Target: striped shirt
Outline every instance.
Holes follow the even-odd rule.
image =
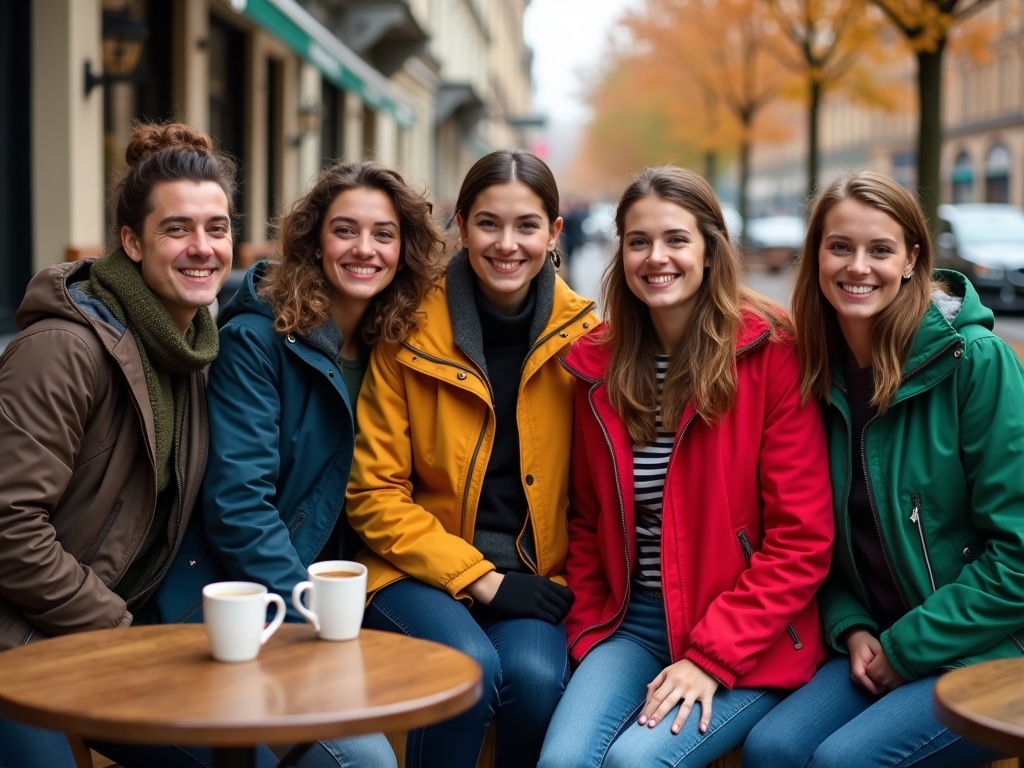
[[[674,431],[663,429],[660,404],[670,357],[659,354],[656,358],[656,370],[659,404],[655,419],[657,434],[655,441],[643,446],[633,444],[634,499],[638,564],[634,582],[637,586],[653,589],[661,589],[661,539],[663,496],[666,474],[675,437]]]

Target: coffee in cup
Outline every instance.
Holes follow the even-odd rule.
[[[256,658],[261,647],[280,626],[286,616],[286,607],[283,599],[279,594],[269,593],[265,585],[249,582],[220,582],[207,585],[203,588],[203,604],[204,622],[214,658],[219,661],[233,662],[248,661]],[[275,615],[270,625],[266,626],[267,607],[271,603],[275,604]]]
[[[307,570],[309,580],[301,582],[294,587],[292,595],[293,605],[314,627],[322,640],[348,640],[357,637],[362,621],[366,595],[367,572],[365,566],[351,561],[323,561],[311,564]],[[302,597],[304,592],[309,592],[309,607],[303,604]]]

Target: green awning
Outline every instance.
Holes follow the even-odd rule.
[[[345,45],[307,11],[294,0],[232,0],[233,6],[284,43],[299,56],[316,66],[327,79],[339,88],[357,93],[366,105],[375,110],[391,113],[400,125],[408,127],[415,121],[415,112],[401,97],[394,86],[381,74]]]

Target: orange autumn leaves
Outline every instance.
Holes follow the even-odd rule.
[[[782,110],[767,108],[778,98],[800,101],[807,107],[809,124],[822,99],[838,93],[865,106],[890,110],[914,108],[906,87],[890,78],[891,64],[910,53],[886,12],[868,0],[648,0],[626,16],[614,34],[604,66],[589,85],[589,101],[594,113],[572,181],[579,190],[616,189],[627,176],[646,165],[673,162],[704,170],[710,157],[721,171],[754,143],[776,143],[790,138],[794,129]],[[877,0],[905,7],[899,13],[928,15],[927,5],[951,0]],[[809,132],[808,156],[817,152],[817,136]],[[978,40],[991,39],[991,32],[973,33]]]

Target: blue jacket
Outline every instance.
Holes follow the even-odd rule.
[[[265,265],[258,264],[248,271],[242,287],[221,312],[220,351],[210,370],[208,401],[210,424],[210,456],[205,475],[201,511],[193,515],[178,554],[156,596],[142,610],[141,620],[149,624],[202,620],[201,591],[205,584],[228,579],[260,582],[286,599],[289,621],[304,621],[289,602],[293,586],[306,578],[306,568],[322,551],[337,524],[342,526],[336,539],[337,549],[326,557],[352,559],[360,543],[342,513],[354,446],[353,410],[334,350],[340,350],[341,336],[331,320],[305,337],[281,334],[274,329],[271,307],[255,293]]]

